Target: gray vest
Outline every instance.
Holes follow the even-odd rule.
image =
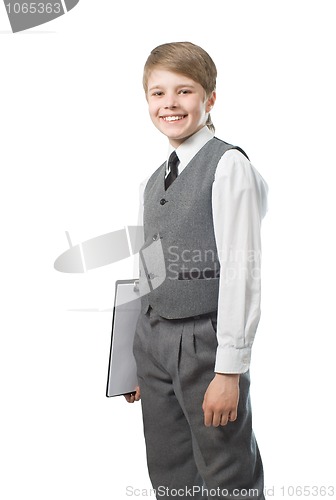
[[[241,149],[224,142],[215,137],[202,147],[167,190],[164,190],[165,162],[156,170],[147,182],[144,193],[144,243],[140,251],[139,267],[140,271],[139,280],[142,313],[146,313],[150,305],[160,315],[169,319],[183,318],[208,313],[216,310],[218,305],[219,279],[220,268],[214,232],[212,209],[212,186],[218,162],[225,152],[230,149],[237,149],[247,156]]]

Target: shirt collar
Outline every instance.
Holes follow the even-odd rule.
[[[181,167],[185,167],[204,145],[210,140],[214,137],[214,133],[210,131],[208,127],[204,125],[204,127],[184,141],[176,150],[177,155],[180,161]],[[174,149],[172,145],[169,145],[168,154],[168,159]],[[166,171],[167,173],[168,160],[166,166]]]

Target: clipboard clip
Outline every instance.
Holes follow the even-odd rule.
[[[139,292],[139,279],[135,279],[134,282],[134,286],[133,288],[134,292]]]

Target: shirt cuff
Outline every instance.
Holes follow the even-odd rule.
[[[218,346],[217,351],[216,358],[215,367],[214,371],[220,373],[229,373],[233,374],[244,373],[248,371],[250,366],[251,354],[251,347],[237,348],[232,346],[226,346],[222,347]]]

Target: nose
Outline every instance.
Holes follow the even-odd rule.
[[[167,93],[164,105],[165,109],[172,109],[176,108],[178,104],[177,101],[176,95],[172,93],[170,94]]]

